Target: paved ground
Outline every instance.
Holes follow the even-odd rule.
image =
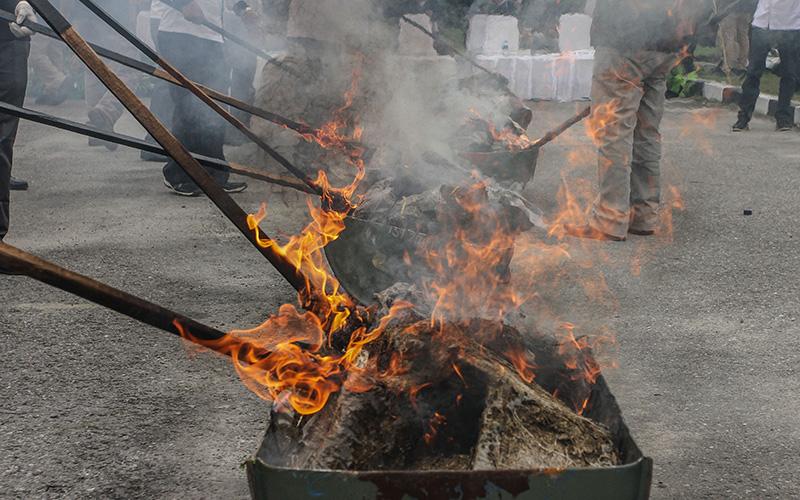
[[[732,136],[726,130],[735,117],[731,110],[672,103],[665,119],[665,183],[678,187],[687,208],[674,214],[674,236],[580,246],[568,241],[576,260],[602,256],[592,273],[601,269],[617,303],[610,306],[560,301],[561,317],[593,329],[605,325],[618,337],[618,368],[607,373],[640,447],[655,460],[654,498],[800,498],[797,458],[800,454],[799,301],[800,223],[800,136],[796,133],[776,134],[766,120],[756,120],[750,133]],[[188,349],[174,338],[26,278],[0,278],[0,330],[3,334],[0,413],[0,497],[243,497],[248,494],[241,463],[255,452],[268,419],[268,405],[243,388],[226,359]],[[292,297],[291,291],[206,199],[179,200],[162,189],[158,164],[140,162],[132,150],[86,149],[83,139],[27,123],[21,128],[15,173],[33,182],[31,192],[13,194],[13,228],[7,242],[221,328],[252,325]],[[563,179],[593,178],[590,144],[580,126],[544,151],[530,196],[548,212],[556,211],[555,194]],[[302,203],[273,201],[267,227],[276,233],[295,229]],[[541,131],[573,111],[573,105],[539,105],[535,130]],[[247,210],[274,196],[262,185],[236,197]],[[80,107],[74,103],[58,112],[78,119]],[[121,128],[128,133],[137,131],[128,121]],[[742,216],[743,208],[753,208],[754,216]]]

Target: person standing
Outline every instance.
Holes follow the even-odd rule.
[[[124,112],[124,107],[119,101],[93,73],[85,70],[84,91],[89,125],[111,132]],[[76,3],[74,16],[76,29],[87,41],[95,43],[115,51],[135,56],[129,43],[82,4]],[[131,0],[105,0],[101,5],[104,10],[131,31],[135,31],[135,23],[139,2]],[[111,67],[129,87],[135,89],[141,79],[138,72],[121,64],[113,63]],[[112,151],[118,148],[117,144],[89,137],[88,146],[103,146]]]
[[[744,75],[748,62],[750,29],[756,4],[756,0],[741,0],[728,15],[720,21],[717,36],[717,45],[722,52],[721,70],[727,75],[731,74]]]
[[[0,101],[19,107],[23,106],[27,86],[28,60],[30,49],[30,37],[33,33],[30,29],[21,25],[25,21],[36,21],[34,10],[27,1],[0,0],[0,9],[15,13],[16,22],[0,25]],[[0,114],[0,242],[5,237],[9,229],[10,209],[10,189],[27,189],[27,182],[15,180],[11,175],[14,145],[18,129],[19,119],[9,115]]]
[[[170,130],[172,126],[173,104],[170,95],[170,88],[172,84],[161,80],[155,79],[153,85],[149,110]],[[158,41],[158,34],[160,30],[160,22],[168,6],[156,0],[151,2],[149,13],[149,20],[150,36],[153,42],[155,51],[159,52]],[[149,161],[162,163],[168,160],[164,155],[147,151],[140,151],[140,158],[144,161]],[[146,134],[145,140],[153,145],[156,142],[150,134]]]
[[[776,48],[780,54],[781,69],[778,106],[775,113],[777,131],[790,131],[795,123],[791,105],[791,99],[796,90],[800,73],[800,0],[759,0],[753,19],[749,51],[750,56],[739,105],[740,108],[737,121],[732,128],[733,132],[748,130],[759,94],[761,79],[766,69],[766,60],[771,49]]]
[[[200,24],[207,20],[218,26],[223,25],[224,0],[171,0],[162,11],[162,18],[159,24],[158,44],[162,57],[172,64],[188,78],[199,84],[218,90],[227,89],[229,84],[229,69],[225,60],[223,36]],[[173,85],[169,90],[173,102],[172,131],[176,138],[191,152],[223,160],[226,123],[210,108],[187,90]],[[197,196],[202,192],[174,160],[170,160],[163,168],[164,184],[173,193],[183,196]],[[229,193],[242,192],[248,187],[245,182],[230,182],[228,171],[208,168],[209,173]]]
[[[710,8],[697,0],[597,0],[591,30],[592,44],[596,49],[591,95],[592,101],[592,115],[589,119],[595,141],[598,146],[598,165],[599,193],[594,202],[589,219],[584,225],[564,224],[564,231],[570,236],[623,242],[629,233],[646,236],[656,234],[661,193],[660,188],[661,137],[659,129],[664,110],[667,75],[680,58],[679,53],[687,44],[687,37],[692,35],[699,20],[710,15]]]

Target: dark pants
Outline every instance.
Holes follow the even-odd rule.
[[[226,42],[226,55],[229,62],[231,70],[230,85],[230,95],[246,103],[251,104],[254,102],[255,94],[254,82],[257,69],[257,58],[245,51],[233,46]],[[231,113],[242,122],[249,126],[251,119],[251,114],[237,109],[231,109]]]
[[[766,68],[766,59],[771,48],[777,48],[780,54],[781,64],[781,74],[778,105],[775,115],[776,120],[779,125],[790,125],[794,123],[794,118],[791,108],[791,100],[798,83],[800,59],[800,30],[769,30],[753,27],[750,42],[749,61],[746,77],[742,85],[742,94],[740,104],[739,121],[748,123],[752,117],[760,90],[760,82]]]
[[[27,84],[27,63],[30,50],[30,42],[26,40],[16,40],[14,41],[0,41],[0,100],[15,106],[23,106]],[[13,149],[18,129],[19,119],[8,115],[0,114],[0,241],[4,238],[9,228],[10,188],[9,188],[13,156]]]
[[[172,131],[175,136],[189,151],[210,157],[224,160],[225,122],[210,108],[187,90],[177,86],[171,86],[170,93],[174,106],[172,118]],[[219,90],[227,88],[228,84],[222,43],[218,43],[190,35],[176,33],[160,32],[158,36],[158,44],[162,56],[190,79],[197,83]],[[170,160],[163,169],[164,178],[173,185],[192,182],[190,178],[174,160]],[[229,172],[217,169],[207,168],[208,172],[221,184],[227,183]]]

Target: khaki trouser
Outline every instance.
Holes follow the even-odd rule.
[[[658,222],[658,209],[660,202],[660,179],[661,137],[659,129],[664,107],[666,87],[666,76],[678,58],[673,54],[650,51],[642,51],[624,54],[607,47],[597,47],[595,58],[592,91],[593,122],[597,128],[595,136],[598,147],[599,194],[594,204],[589,225],[609,235],[625,237],[629,227],[639,230],[654,230]]]
[[[720,23],[717,36],[717,44],[723,52],[723,61],[722,68],[727,74],[731,70],[742,70],[746,69],[748,62],[750,25],[752,21],[752,15],[745,13],[734,13],[725,17]]]
[[[42,36],[35,36],[31,38],[31,51],[29,59],[29,63],[34,72],[36,78],[43,86],[44,93],[49,93],[58,91],[67,77],[65,63],[65,55],[60,41],[55,40]]]

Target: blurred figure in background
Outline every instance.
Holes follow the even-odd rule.
[[[124,112],[124,107],[92,72],[85,69],[84,88],[89,124],[102,130],[113,131],[115,125]],[[75,6],[74,23],[79,33],[90,42],[99,44],[107,48],[124,54],[136,56],[133,52],[130,44],[94,14],[78,2]],[[134,32],[139,5],[138,0],[105,0],[99,5],[125,27]],[[141,77],[137,71],[112,62],[111,67],[128,86],[135,90]],[[103,146],[112,151],[118,149],[116,144],[90,138],[88,142],[89,146]]]
[[[255,89],[254,84],[257,68],[257,58],[253,53],[226,39],[224,46],[225,57],[230,71],[230,84],[229,88],[231,96],[249,104],[253,104],[255,97]],[[233,5],[232,9],[226,10],[224,19],[226,29],[232,33],[246,39],[250,36],[243,18],[250,8],[245,2],[241,1]],[[230,125],[227,129],[227,135],[226,144],[241,144],[249,142],[246,137]],[[250,125],[251,117],[249,113],[233,108],[230,112],[246,125]]]
[[[61,41],[42,36],[32,38],[29,62],[35,82],[40,86],[38,95],[35,100],[36,104],[53,106],[61,104],[71,96],[75,88],[76,77],[71,70],[74,63],[70,64],[72,54]],[[53,1],[54,5],[63,11],[63,1]]]
[[[33,33],[30,29],[20,26],[25,20],[36,21],[34,11],[28,1],[0,0],[0,8],[15,14],[17,22],[0,24],[0,100],[15,106],[23,106],[27,86],[28,58],[30,51],[30,37]],[[13,153],[19,122],[18,118],[7,115],[0,114],[0,242],[5,237],[9,229],[10,207],[10,190],[24,190],[28,187],[27,182],[16,180],[11,176]]]
[[[163,6],[157,42],[161,55],[188,78],[199,84],[219,90],[229,88],[230,69],[225,60],[224,43],[222,36],[201,24],[205,19],[218,26],[222,26],[225,7],[223,0],[175,0],[174,3],[180,10],[167,6]],[[204,103],[187,90],[177,86],[170,86],[170,94],[174,107],[172,119],[172,132],[191,152],[224,160],[224,143],[227,123]],[[194,197],[200,195],[200,189],[174,160],[170,160],[163,169],[165,187],[177,195]],[[246,183],[229,181],[229,172],[209,167],[208,172],[228,193],[243,192],[247,187]]]
[[[779,92],[778,107],[775,113],[777,131],[790,131],[794,124],[794,115],[791,105],[791,100],[796,89],[800,72],[800,0],[759,0],[753,19],[749,51],[749,61],[742,89],[738,119],[732,128],[733,132],[748,130],[750,121],[760,92],[761,79],[766,69],[766,59],[773,47],[779,51],[781,62],[781,75]]]
[[[717,36],[717,45],[722,53],[722,59],[720,63],[720,68],[725,75],[744,76],[748,62],[750,29],[757,0],[741,0],[726,17],[720,21]]]
[[[149,109],[168,129],[172,129],[172,118],[174,107],[170,94],[171,83],[158,79],[153,79],[153,85]],[[153,0],[150,5],[149,13],[150,35],[154,45],[154,49],[160,53],[160,49],[158,45],[158,34],[160,30],[161,19],[164,17],[167,6],[163,3],[157,0]],[[169,161],[166,156],[146,151],[140,151],[140,158],[145,161],[164,162]],[[144,140],[151,143],[155,143],[155,141],[148,133]]]
[[[522,0],[475,0],[467,13],[469,17],[479,14],[495,15],[518,16],[522,4]]]

